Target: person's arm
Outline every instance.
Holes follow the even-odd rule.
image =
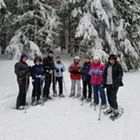
[[[20,64],[18,63],[16,64],[15,65],[15,74],[20,78],[22,78],[26,75],[27,71],[25,70],[20,70]]]

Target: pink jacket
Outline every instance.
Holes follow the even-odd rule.
[[[102,83],[102,78],[105,67],[103,63],[102,65],[100,61],[97,65],[93,63],[90,68],[89,74],[91,75],[91,84],[94,85],[101,85]]]

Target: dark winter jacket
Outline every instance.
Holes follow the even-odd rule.
[[[54,62],[53,57],[47,56],[49,57],[44,58],[43,60],[43,64],[44,72],[46,73],[50,73],[50,71],[55,69],[55,65]]]
[[[26,79],[27,74],[29,73],[29,69],[28,64],[21,61],[15,64],[15,74],[17,75],[17,79],[23,80]]]
[[[89,74],[89,70],[92,64],[91,62],[87,62],[89,63],[84,63],[82,70],[81,74],[82,72],[82,80],[85,81],[89,81],[90,83],[91,77]]]
[[[44,74],[44,70],[42,65],[41,64],[39,65],[34,65],[31,69],[31,75],[34,83],[36,83],[40,84],[40,83],[43,78]]]
[[[112,72],[113,86],[116,87],[123,86],[122,78],[123,76],[123,71],[121,66],[117,61],[116,64],[115,63],[112,67]],[[104,87],[108,86],[106,85],[107,81],[107,72],[110,65],[111,64],[108,64],[105,69],[103,76],[103,82],[102,82]]]

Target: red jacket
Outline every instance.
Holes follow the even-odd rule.
[[[70,74],[70,78],[73,80],[80,80],[81,78],[81,73],[82,67],[79,63],[75,63],[71,65],[70,64],[69,70]],[[76,71],[76,72],[75,73],[75,71]]]

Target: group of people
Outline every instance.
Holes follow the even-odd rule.
[[[109,108],[105,112],[106,114],[110,114],[115,117],[119,115],[118,109],[117,98],[117,93],[120,86],[123,86],[122,79],[123,75],[123,71],[121,66],[117,60],[117,55],[111,54],[108,59],[107,65],[102,64],[100,59],[97,55],[92,58],[90,56],[86,56],[84,60],[83,66],[80,61],[80,57],[78,56],[75,57],[73,63],[69,66],[68,70],[70,74],[71,84],[71,89],[69,97],[79,98],[84,101],[88,102],[92,102],[92,94],[93,96],[93,101],[92,105],[97,106],[99,103],[99,96],[100,94],[102,109],[105,109],[107,106],[106,94],[107,94],[108,104],[109,102]],[[47,100],[52,98],[50,95],[50,88],[52,82],[53,96],[57,97],[56,83],[58,82],[59,86],[59,97],[66,97],[63,93],[63,73],[66,69],[65,66],[61,60],[61,57],[59,56],[56,57],[56,61],[53,60],[54,55],[53,51],[49,51],[47,57],[42,60],[39,56],[34,59],[34,66],[30,67],[28,65],[26,62],[28,58],[26,54],[22,54],[21,58],[19,62],[15,64],[15,72],[17,76],[17,79],[19,87],[19,94],[17,98],[16,107],[18,109],[23,109],[26,104],[26,95],[29,85],[29,81],[30,75],[32,78],[33,89],[32,92],[32,105],[36,105]],[[40,98],[41,96],[42,86],[43,88],[42,101]],[[82,91],[81,84],[81,79],[83,84],[83,89]],[[105,95],[105,87],[106,89],[106,93]],[[45,83],[43,87],[43,82]]]

